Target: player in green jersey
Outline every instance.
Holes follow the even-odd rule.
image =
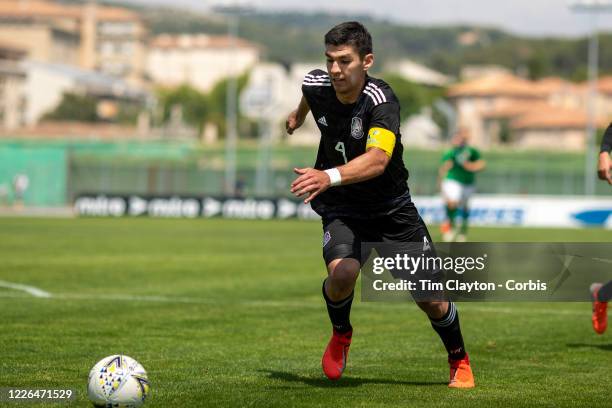
[[[469,209],[468,205],[469,199],[475,191],[475,174],[485,168],[486,164],[478,150],[468,144],[469,134],[466,128],[459,128],[452,139],[452,148],[444,153],[439,171],[439,178],[441,182],[441,192],[445,203],[447,219],[442,228],[444,241],[454,241],[465,242],[469,217]],[[461,210],[462,222],[458,235],[455,223],[458,210]]]

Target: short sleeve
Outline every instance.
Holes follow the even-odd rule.
[[[399,134],[399,104],[390,102],[377,105],[373,108],[372,113],[366,146],[366,150],[372,147],[376,147],[386,152],[387,156],[391,157],[396,143],[396,139]]]
[[[331,87],[331,82],[328,74],[318,68],[306,74],[302,83],[302,92],[304,96],[308,98],[311,94],[312,95],[318,91]]]
[[[475,161],[480,160],[481,156],[480,152],[478,149],[472,148],[471,151],[472,151],[471,154],[470,161]]]
[[[376,127],[385,129],[393,132],[396,136],[399,134],[400,120],[400,113],[399,104],[392,102],[388,102],[373,106],[370,124],[370,128],[374,128]]]
[[[446,150],[442,156],[441,162],[443,163],[449,160],[452,160],[453,156],[452,154],[452,150]]]

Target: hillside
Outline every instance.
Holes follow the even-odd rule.
[[[432,27],[403,25],[360,15],[345,15],[320,13],[272,12],[251,11],[240,15],[239,35],[264,46],[266,59],[289,64],[298,61],[322,61],[322,37],[326,30],[341,21],[358,20],[366,24],[374,37],[379,69],[388,60],[396,58],[411,58],[446,74],[456,75],[465,64],[500,64],[533,79],[553,75],[557,75],[574,80],[585,80],[587,72],[586,66],[588,42],[586,38],[532,38],[516,36],[495,28],[467,26],[440,26]],[[163,33],[193,33],[226,34],[227,28],[224,17],[219,14],[214,15],[179,9],[137,6],[127,3],[111,2],[115,6],[119,4],[140,12],[148,24],[151,35]],[[612,74],[612,32],[600,35],[600,69],[603,74]],[[82,0],[63,0],[74,3]]]
[[[307,14],[283,13],[250,13],[240,16],[240,35],[265,46],[267,59],[288,63],[296,61],[314,61],[322,59],[322,37],[326,30],[339,22],[357,19],[367,25],[375,40],[375,51],[381,68],[387,60],[400,57],[408,57],[426,64],[439,71],[456,76],[464,64],[498,64],[534,78],[556,75],[575,80],[586,79],[587,39],[547,38],[533,38],[519,37],[494,28],[463,26],[433,27],[410,26],[395,24],[365,16],[335,15],[321,13]],[[228,29],[222,19],[183,11],[151,8],[142,10],[153,33],[200,32],[222,34]],[[603,73],[612,73],[612,33],[600,35],[600,66]],[[280,36],[278,27],[284,27]]]

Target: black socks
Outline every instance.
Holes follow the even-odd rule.
[[[350,323],[350,313],[354,295],[354,291],[346,298],[337,302],[330,300],[325,291],[325,282],[324,280],[322,290],[323,296],[326,302],[328,313],[332,324],[335,330],[340,333],[345,333],[353,329]]]
[[[454,303],[450,302],[447,313],[440,319],[430,319],[432,326],[442,340],[448,353],[449,359],[458,360],[463,359],[466,354],[463,340],[461,332],[458,313]]]

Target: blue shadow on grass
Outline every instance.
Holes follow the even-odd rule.
[[[420,386],[438,386],[442,385],[446,386],[447,382],[433,382],[411,381],[405,381],[386,379],[367,378],[347,376],[337,381],[331,381],[323,377],[317,378],[295,374],[296,373],[278,371],[260,370],[262,372],[266,373],[270,379],[281,380],[287,382],[300,383],[314,387],[330,388],[331,387],[358,387],[367,384],[407,385]]]

